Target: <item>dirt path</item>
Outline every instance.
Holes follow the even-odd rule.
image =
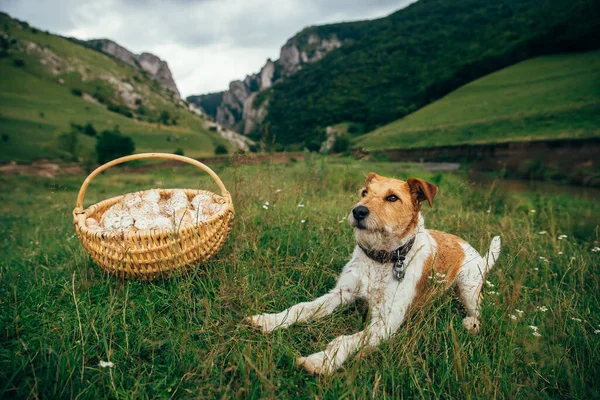
[[[57,176],[74,175],[82,175],[86,172],[81,165],[76,163],[65,163],[58,160],[49,160],[43,159],[30,164],[18,164],[14,162],[4,165],[0,165],[0,176],[32,175],[53,178]],[[299,161],[304,159],[304,153],[277,153],[279,154],[241,155],[234,155],[227,157],[214,157],[198,158],[197,160],[208,165],[220,164],[228,162],[242,164],[256,164],[268,160],[275,163],[282,163],[289,162],[292,158]],[[183,165],[179,162],[175,161],[165,161],[167,162],[156,163],[132,167],[126,167],[124,170],[134,172],[141,172],[154,169],[174,167]]]

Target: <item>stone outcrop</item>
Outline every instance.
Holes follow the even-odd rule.
[[[155,55],[150,53],[135,54],[113,41],[106,39],[95,39],[86,41],[86,44],[95,49],[111,56],[139,70],[147,73],[150,77],[158,82],[169,91],[173,93],[176,98],[180,100],[180,94],[171,73],[167,63]]]
[[[334,144],[336,139],[344,133],[340,130],[332,126],[328,126],[327,128],[326,126],[326,139],[322,144],[320,150],[321,153],[327,153],[330,151]]]
[[[233,145],[242,150],[246,152],[250,151],[250,146],[254,146],[257,144],[247,137],[240,134],[230,129],[224,128],[220,125],[210,121],[206,121],[204,126],[212,131],[216,131],[221,137],[229,142]]]
[[[315,33],[306,33],[304,31],[288,40],[281,50],[279,59],[275,61],[269,59],[259,72],[248,76],[242,81],[238,80],[231,82],[227,91],[222,92],[222,101],[213,113],[206,113],[221,125],[247,135],[260,126],[268,114],[268,99],[258,102],[254,101],[258,93],[269,89],[277,82],[299,71],[304,64],[311,63],[321,60],[329,52],[342,46],[343,42],[334,34],[324,37],[320,37]],[[214,98],[215,93],[210,95],[191,96],[187,98],[188,101],[205,110],[204,102]]]

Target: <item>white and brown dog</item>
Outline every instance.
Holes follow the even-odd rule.
[[[310,373],[330,374],[341,366],[348,357],[364,346],[375,346],[398,330],[410,306],[427,288],[430,276],[444,277],[447,283],[457,282],[460,299],[465,307],[467,315],[463,320],[464,328],[476,334],[480,329],[480,292],[485,281],[486,272],[493,266],[500,252],[500,237],[493,238],[488,252],[484,258],[469,244],[456,236],[438,231],[425,229],[423,217],[420,212],[422,202],[427,201],[431,206],[438,189],[435,185],[416,178],[404,181],[382,177],[374,173],[370,173],[361,192],[361,198],[347,218],[354,231],[357,244],[350,260],[343,269],[335,287],[328,293],[310,302],[299,303],[280,313],[257,315],[247,318],[248,322],[266,332],[287,327],[298,322],[304,322],[330,314],[339,306],[362,297],[370,304],[372,318],[367,328],[355,334],[337,337],[322,351],[297,360]]]

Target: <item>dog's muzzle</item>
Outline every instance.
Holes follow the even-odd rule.
[[[364,219],[368,216],[370,212],[368,208],[364,206],[356,206],[352,211],[354,217],[356,221],[360,221]]]
[[[370,212],[368,208],[364,206],[357,206],[352,210],[352,214],[354,218],[355,223],[355,227],[362,229],[365,229],[366,227],[364,223],[364,220],[368,217]]]

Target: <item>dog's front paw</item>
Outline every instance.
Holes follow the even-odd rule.
[[[265,333],[269,333],[278,328],[281,327],[281,323],[275,314],[261,314],[259,315],[252,316],[244,318],[246,322],[252,326],[259,329]]]
[[[315,353],[306,357],[299,357],[297,360],[297,365],[305,369],[308,373],[312,375],[316,374],[327,375],[332,374],[336,370],[333,360],[327,359],[325,352],[318,352],[320,353]]]
[[[467,329],[470,333],[475,334],[479,333],[480,327],[480,322],[478,318],[474,317],[465,317],[462,322],[465,329]]]

